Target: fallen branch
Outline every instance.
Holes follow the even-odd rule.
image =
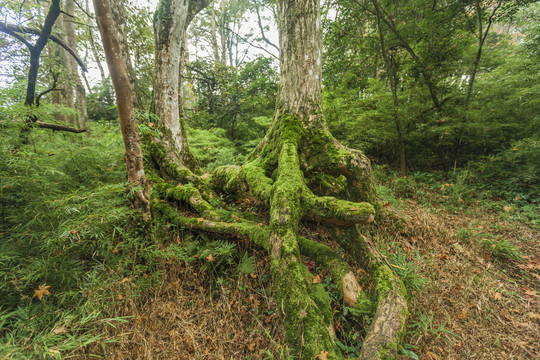
[[[40,121],[33,122],[37,127],[49,129],[57,131],[63,131],[75,133],[80,133],[88,131],[85,129],[79,129],[61,125],[49,123],[45,123]]]

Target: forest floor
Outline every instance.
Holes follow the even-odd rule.
[[[514,210],[507,208],[497,212],[473,204],[457,210],[433,203],[416,202],[415,197],[398,198],[391,195],[391,201],[384,204],[385,214],[377,227],[366,229],[409,289],[411,314],[400,359],[540,359],[540,237],[537,225],[530,225],[506,215]],[[131,316],[129,322],[107,331],[120,339],[104,349],[109,359],[289,359],[275,305],[271,293],[271,279],[266,253],[250,246],[248,239],[240,239],[237,247],[255,257],[254,271],[246,275],[240,271],[210,272],[181,262],[169,261],[163,263],[161,288],[140,298],[124,298],[113,316]],[[335,325],[343,348],[353,359],[361,346],[362,324],[338,313],[336,304]],[[307,236],[337,248],[323,227],[308,224],[302,230]],[[332,286],[329,278],[313,264],[305,262],[316,280]],[[359,279],[366,275],[356,266]]]

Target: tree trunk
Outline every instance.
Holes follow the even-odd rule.
[[[215,64],[218,64],[220,61],[218,46],[217,41],[216,17],[215,10],[215,1],[212,1],[211,16],[211,41]]]
[[[42,29],[34,46],[29,46],[30,56],[30,66],[28,74],[28,83],[25,101],[25,105],[30,106],[35,105],[35,95],[37,79],[39,67],[39,58],[51,34],[54,25],[60,13],[60,0],[52,0]]]
[[[154,17],[154,26],[156,49],[156,76],[154,90],[154,98],[155,110],[158,120],[158,124],[163,134],[160,143],[165,149],[169,158],[176,162],[177,161],[191,169],[196,169],[195,159],[189,149],[184,119],[179,110],[182,105],[181,93],[180,74],[183,70],[182,66],[183,46],[188,25],[194,16],[201,10],[209,4],[209,0],[199,0],[189,1],[171,0],[161,2]]]
[[[72,105],[77,111],[77,119],[75,123],[76,126],[82,129],[88,129],[88,119],[86,103],[86,92],[78,72],[78,66],[76,61],[73,57],[68,56],[67,60],[68,67],[66,68],[69,75],[70,73],[70,79],[74,84],[74,100]],[[68,46],[77,54],[77,40],[74,25],[71,19],[64,19],[63,23]],[[74,15],[75,8],[74,0],[65,0],[65,10],[69,15]],[[61,53],[66,54],[63,50]]]
[[[111,12],[111,6],[109,0],[94,0],[94,4],[98,26],[100,31],[111,78],[115,89],[121,130],[124,142],[125,150],[125,157],[128,181],[133,188],[134,200],[134,207],[141,211],[145,220],[148,220],[150,216],[149,185],[145,174],[138,132],[136,126],[135,110],[133,102],[133,97],[128,74],[127,69],[126,61],[123,56],[119,42],[118,31],[113,20]]]
[[[377,26],[379,34],[379,39],[381,52],[387,71],[392,95],[393,105],[393,117],[398,135],[398,148],[400,163],[400,172],[401,176],[406,176],[406,167],[405,154],[404,139],[402,127],[399,117],[399,100],[397,94],[397,76],[393,61],[390,57],[385,42],[383,31],[381,24],[381,13],[376,5],[375,8],[377,19]]]
[[[218,168],[208,177],[188,179],[190,183],[199,184],[202,191],[192,187],[166,183],[157,177],[153,192],[161,201],[153,201],[153,211],[179,226],[211,232],[249,236],[254,243],[268,251],[275,298],[286,329],[286,340],[294,356],[303,359],[344,359],[337,344],[330,298],[322,284],[313,281],[313,276],[302,262],[302,254],[323,266],[329,273],[345,305],[374,315],[374,319],[366,335],[360,358],[365,360],[396,358],[408,313],[405,299],[406,291],[401,282],[370,241],[362,236],[358,224],[369,224],[375,220],[377,204],[369,160],[360,152],[343,146],[330,134],[322,113],[321,77],[322,71],[322,48],[319,0],[279,0],[277,4],[279,19],[280,43],[280,83],[275,116],[268,134],[243,166],[226,166]],[[249,192],[270,208],[268,225],[239,218],[232,222],[221,221],[219,213],[203,198],[207,186],[220,191],[233,192]],[[336,242],[360,265],[372,276],[375,292],[373,296],[366,294],[359,285],[350,266],[329,247],[298,235],[300,221],[314,221],[326,223]],[[203,218],[184,217],[167,202],[184,202]]]
[[[127,5],[125,0],[116,0],[111,2],[111,7],[113,19],[117,27],[118,31],[119,41],[123,58],[126,60],[127,71],[134,99],[134,105],[137,109],[141,107],[141,101],[137,83],[137,79],[132,64],[130,54],[129,43],[127,35],[125,9]]]

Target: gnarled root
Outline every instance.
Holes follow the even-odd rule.
[[[313,146],[310,152],[299,154],[299,145],[307,136],[298,119],[282,113],[278,129],[273,129],[272,149],[268,149],[266,143],[260,153],[278,157],[273,162],[274,169],[268,168],[272,161],[262,158],[254,158],[242,167],[232,166],[219,168],[207,179],[183,173],[171,178],[189,180],[231,192],[249,192],[270,207],[270,225],[238,219],[234,222],[221,221],[219,214],[205,199],[205,193],[192,186],[169,184],[159,179],[154,180],[153,194],[163,201],[153,199],[152,208],[168,221],[192,229],[247,237],[269,252],[275,298],[286,327],[286,338],[289,345],[303,359],[325,358],[338,359],[343,358],[337,346],[329,295],[321,284],[313,284],[311,272],[301,263],[301,253],[324,267],[338,286],[345,305],[366,313],[375,310],[374,320],[368,329],[360,359],[378,359],[395,358],[404,332],[407,314],[406,293],[402,283],[369,240],[361,236],[356,224],[371,223],[375,218],[374,195],[369,178],[361,180],[369,169],[369,164],[364,164],[362,155],[333,142],[325,142],[325,148],[317,152]],[[327,246],[298,236],[298,225],[303,219],[325,222],[337,242],[372,276],[375,287],[375,296],[372,300],[360,287],[350,266]],[[330,170],[326,174],[353,189],[348,196],[337,194],[341,199],[324,195],[324,191],[312,192],[303,176],[306,172],[322,174],[326,166],[307,168],[308,157],[319,156],[321,152],[336,152],[332,161],[326,161],[337,169],[333,174]],[[180,215],[175,208],[162,200],[187,204],[200,214],[201,218],[192,218]]]

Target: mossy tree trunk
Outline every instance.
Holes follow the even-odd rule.
[[[169,184],[154,176],[153,196],[159,198],[152,202],[153,210],[168,221],[189,228],[212,232],[249,236],[255,243],[268,250],[273,280],[273,288],[278,308],[283,317],[288,345],[300,359],[340,359],[344,357],[337,345],[330,297],[321,283],[313,283],[313,276],[300,259],[303,254],[325,268],[331,276],[346,306],[374,314],[374,318],[367,332],[360,358],[365,359],[395,358],[404,332],[407,310],[404,286],[369,240],[361,235],[358,225],[371,223],[375,220],[377,204],[369,160],[360,152],[342,145],[330,134],[322,113],[321,87],[322,53],[320,7],[318,0],[279,0],[277,4],[279,17],[280,43],[280,85],[275,116],[268,134],[243,166],[226,166],[216,169],[210,177],[185,176],[184,183],[192,182],[198,187]],[[249,192],[270,208],[269,226],[238,218],[235,222],[225,222],[205,199],[208,189],[241,193]],[[327,246],[298,236],[300,221],[315,221],[325,223],[339,245],[372,276],[375,292],[371,297],[362,291],[349,264]],[[180,215],[168,202],[181,202],[193,208],[202,218],[191,218]]]
[[[182,164],[192,170],[196,169],[195,159],[189,149],[184,119],[179,109],[182,107],[181,98],[182,84],[179,83],[180,74],[183,70],[183,63],[184,41],[188,25],[196,14],[209,4],[211,0],[161,0],[154,16],[154,27],[156,51],[156,75],[154,87],[154,107],[159,127],[163,135],[161,139],[157,139],[159,146],[165,151],[167,160]]]

